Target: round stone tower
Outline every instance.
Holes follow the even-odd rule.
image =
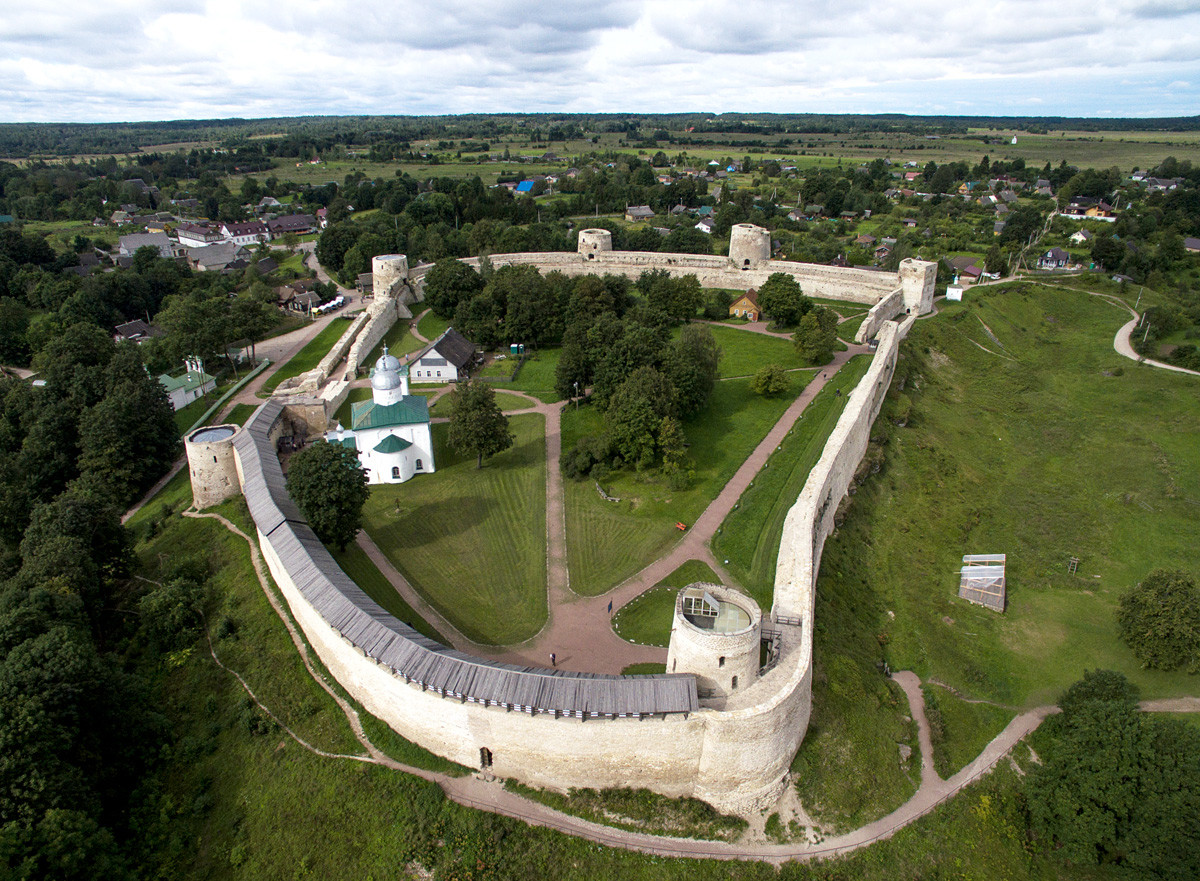
[[[195,508],[202,509],[217,504],[241,492],[233,448],[233,437],[240,428],[236,425],[225,424],[201,428],[184,439]]]
[[[580,231],[578,241],[578,253],[585,255],[587,259],[594,259],[596,253],[612,251],[612,233],[604,229],[585,229]]]
[[[731,230],[729,258],[738,268],[748,268],[770,259],[771,251],[771,240],[770,233],[767,229],[751,224],[743,223],[734,225]]]
[[[392,254],[372,257],[373,290],[376,297],[385,297],[398,282],[408,280],[408,267],[406,255]]]
[[[698,582],[685,587],[677,597],[670,639],[667,666],[667,673],[688,673],[696,675],[699,695],[705,699],[724,699],[750,686],[757,680],[760,668],[761,612],[756,602],[747,596],[719,585]]]

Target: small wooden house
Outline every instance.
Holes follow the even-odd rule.
[[[731,317],[743,317],[750,321],[758,321],[761,317],[761,312],[756,299],[756,291],[750,290],[732,303],[729,308],[729,313]]]

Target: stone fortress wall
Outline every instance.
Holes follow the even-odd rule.
[[[314,576],[343,586],[348,580],[305,525],[280,514],[268,519],[251,504],[265,561],[301,627],[326,666],[351,695],[405,737],[438,754],[469,767],[478,767],[485,748],[494,774],[549,788],[643,786],[669,796],[695,796],[726,812],[746,814],[772,805],[784,788],[789,766],[806,730],[811,710],[812,640],[816,578],[824,541],[832,530],[834,513],[865,453],[870,430],[894,372],[899,345],[915,315],[900,323],[878,320],[878,346],[870,368],[855,390],[784,525],[770,626],[778,630],[779,662],[751,684],[688,712],[612,714],[547,711],[534,701],[493,704],[441,686],[436,690],[385,663],[375,638],[363,645],[318,610],[306,595]],[[281,434],[314,427],[320,402],[304,401],[299,414],[270,401],[248,422],[244,432],[257,420],[271,423],[256,447],[241,436],[231,449],[246,498],[270,494],[270,510],[292,509],[272,446]],[[504,256],[546,269],[576,266],[580,272],[605,273],[617,267],[635,276],[645,267],[677,268],[682,274],[704,264],[728,280],[765,276],[785,265],[777,260],[751,270],[728,269],[728,259],[606,252],[596,248],[591,259],[579,254],[498,255],[489,259],[500,266]],[[793,264],[813,280],[829,278],[825,287],[804,286],[807,293],[863,302],[890,298],[914,312],[922,306],[929,272],[913,271],[921,289],[896,287],[896,275],[864,273],[874,284],[866,291],[854,288],[864,271]],[[547,671],[520,667],[531,695],[545,682]],[[447,651],[442,657],[478,669],[488,663]]]

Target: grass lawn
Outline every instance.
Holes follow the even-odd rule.
[[[547,620],[544,419],[536,414],[513,417],[509,423],[516,438],[513,448],[488,460],[482,470],[476,470],[475,458],[458,456],[446,443],[447,425],[433,425],[436,472],[402,484],[374,486],[364,510],[364,527],[396,567],[458,629],[472,640],[492,644],[509,644],[531,638]]]
[[[402,359],[404,355],[414,352],[426,345],[415,337],[410,331],[412,323],[409,319],[399,318],[384,336],[383,340],[374,347],[362,363],[368,371],[383,354],[383,346],[386,345],[390,354]]]
[[[681,588],[698,581],[721,584],[721,580],[705,562],[691,559],[683,564],[656,586],[642,593],[617,611],[612,620],[612,625],[617,635],[626,640],[638,644],[668,647],[676,597]]]
[[[841,339],[853,342],[860,327],[867,316],[867,312],[863,312],[846,318],[846,320],[840,323],[837,328],[837,334]]]
[[[276,371],[266,382],[259,393],[260,396],[269,397],[276,387],[286,379],[298,376],[316,367],[350,325],[339,317],[332,320],[307,344],[292,358]]]
[[[787,369],[809,366],[797,354],[791,341],[749,331],[717,325],[708,325],[722,353],[718,368],[718,378],[751,376],[761,367],[775,363]]]
[[[681,534],[674,528],[677,521],[692,523],[711,502],[787,408],[791,398],[767,399],[749,392],[750,379],[733,379],[717,383],[707,407],[683,425],[696,473],[687,490],[670,491],[657,471],[641,473],[625,470],[606,478],[602,484],[609,495],[622,499],[618,504],[602,500],[592,481],[564,481],[568,552],[572,588],[581,594],[594,595],[605,592],[661,555]],[[563,416],[563,450],[572,449],[578,438],[601,431],[601,416],[591,405],[567,409]]]
[[[1016,714],[1014,710],[987,703],[973,703],[964,701],[938,685],[924,683],[922,687],[926,708],[926,716],[930,724],[935,768],[942,779],[947,779],[978,757],[986,745],[1000,733]]]
[[[1194,377],[1138,366],[1112,352],[1112,333],[1127,319],[1121,310],[1096,297],[1031,285],[978,288],[967,304],[944,304],[938,318],[915,325],[903,357],[917,372],[905,391],[913,403],[907,428],[892,431],[882,474],[861,487],[846,522],[827,548],[822,583],[846,580],[875,628],[893,669],[912,669],[925,679],[937,678],[966,695],[1021,707],[1052,702],[1087,669],[1110,668],[1126,675],[1148,698],[1196,693],[1196,677],[1145,670],[1117,637],[1114,613],[1119,596],[1156,566],[1170,566],[1196,572],[1200,532],[1200,386]],[[1008,607],[1002,616],[957,599],[957,571],[964,553],[1007,553]],[[999,351],[984,329],[985,322],[1013,360],[988,354],[975,344]],[[1077,574],[1066,573],[1071,555],[1082,560]]]
[[[449,641],[420,616],[401,596],[362,549],[356,544],[350,543],[343,552],[331,547],[331,553],[339,565],[369,597],[400,621],[407,623],[421,633],[448,646]]]
[[[496,391],[495,396],[496,403],[502,411],[508,412],[516,410],[528,409],[535,404],[527,399],[519,396],[501,391]],[[450,417],[452,413],[451,394],[445,394],[430,409],[431,417]]]
[[[243,425],[258,407],[248,404],[236,404],[224,421],[223,423]]]
[[[857,356],[844,366],[809,405],[800,419],[739,501],[737,507],[727,517],[712,541],[713,551],[725,564],[730,573],[766,612],[771,608],[779,542],[785,518],[798,497],[811,469],[820,458],[826,442],[845,406],[849,393],[865,373],[870,364],[870,356]]]
[[[217,392],[212,392],[193,401],[182,408],[174,412],[174,418],[177,434],[182,435],[189,430],[196,420],[200,418],[221,394]]]
[[[431,342],[435,340],[451,325],[450,321],[439,317],[431,311],[428,311],[420,320],[417,325],[417,329],[419,333]]]
[[[555,390],[555,375],[560,349],[546,349],[535,352],[525,362],[514,382],[503,384],[508,388],[530,394],[547,403],[551,403],[562,400]]]

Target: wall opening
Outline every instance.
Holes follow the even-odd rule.
[[[491,767],[493,762],[493,756],[491,750],[485,747],[480,747],[480,769],[487,769]]]
[[[738,687],[738,676],[732,676],[732,689],[736,690]]]
[[[725,663],[725,658],[726,657],[722,656],[718,658],[718,664],[719,668],[723,668],[723,667]]]
[[[392,467],[392,477],[396,479],[400,478],[400,467]]]
[[[415,470],[419,471],[424,469],[423,468],[422,460],[416,458],[415,463]]]

